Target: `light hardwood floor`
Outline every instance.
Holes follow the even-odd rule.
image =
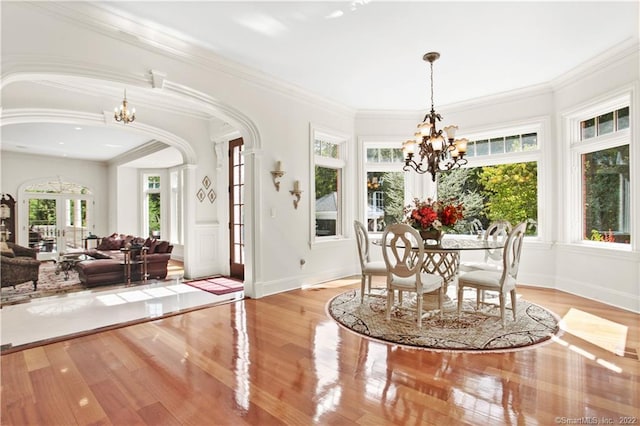
[[[254,300],[249,299],[8,354],[1,356],[1,425],[189,424],[194,425],[350,424],[375,425],[397,424],[472,425],[525,424],[529,425],[586,424],[593,419],[612,424],[637,424],[640,419],[639,363],[635,354],[639,343],[639,316],[562,292],[519,286],[521,296],[562,316],[572,307],[628,326],[628,356],[621,357],[566,333],[559,341],[530,350],[492,354],[442,353],[399,347],[366,340],[338,326],[324,311],[329,298],[349,288],[328,285],[324,288],[298,290]]]

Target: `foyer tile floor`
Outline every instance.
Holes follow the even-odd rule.
[[[195,288],[182,283],[181,277],[164,281],[157,281],[139,285],[104,288],[97,288],[48,297],[36,298],[27,303],[5,306],[0,309],[0,342],[3,351],[22,346],[53,341],[65,336],[75,335],[121,324],[157,318],[168,314],[187,311],[203,306],[217,304],[239,299],[243,297],[243,291],[219,296]]]

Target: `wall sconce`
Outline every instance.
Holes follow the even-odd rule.
[[[291,194],[297,198],[293,201],[294,205],[294,208],[297,209],[299,201],[300,201],[302,191],[299,188],[299,181],[295,180],[297,181],[294,181],[294,186],[293,190],[290,191]]]
[[[277,191],[279,191],[280,187],[280,183],[279,179],[285,174],[285,172],[281,170],[281,161],[277,161],[276,164],[276,170],[272,171],[271,172],[273,180],[275,186]]]

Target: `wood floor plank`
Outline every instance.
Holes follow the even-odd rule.
[[[73,415],[73,411],[70,406],[78,402],[66,396],[63,383],[58,381],[55,373],[51,367],[45,367],[30,372],[34,398],[40,424],[47,424],[62,425],[77,424],[77,420]]]
[[[180,422],[160,403],[157,402],[141,408],[138,411],[139,416],[144,420],[146,424],[150,425],[159,426],[165,426],[180,425]]]
[[[0,398],[4,404],[10,405],[17,401],[23,401],[31,399],[33,403],[33,390],[31,383],[26,361],[24,354],[27,351],[23,351],[19,356],[2,358],[1,367],[0,371],[1,375]]]
[[[112,423],[116,425],[148,425],[145,421],[129,403],[129,399],[120,390],[120,389],[113,380],[107,379],[100,382],[95,383],[90,386],[91,390],[99,401],[103,409]]]
[[[96,424],[108,422],[108,418],[97,399],[86,382],[83,375],[80,372],[64,347],[52,345],[45,347],[46,354],[51,363],[52,371],[54,372],[56,382],[59,383],[64,393],[68,399],[77,403],[68,405],[73,415],[79,424]]]
[[[0,424],[15,425],[34,425],[45,424],[43,420],[39,417],[43,410],[38,410],[38,408],[33,400],[33,397],[30,397],[18,399],[14,399],[10,401],[3,401],[1,415],[2,420]]]
[[[619,356],[568,333],[538,348],[504,353],[456,353],[427,351],[368,340],[341,327],[326,314],[326,303],[334,296],[360,284],[299,290],[253,300],[248,299],[53,344],[2,355],[2,394],[0,422],[4,425],[38,424],[48,418],[62,424],[170,424],[193,425],[211,424],[256,425],[300,424],[432,424],[436,425],[517,424],[556,424],[556,417],[575,419],[583,417],[640,417],[640,360]],[[524,299],[548,308],[560,317],[573,308],[628,326],[626,347],[640,347],[639,315],[555,290],[521,287],[517,291]],[[93,395],[86,398],[93,411],[82,411],[76,406],[83,395]]]
[[[37,347],[25,351],[24,356],[26,364],[27,370],[30,372],[42,368],[49,367],[49,361],[43,348],[44,347]]]

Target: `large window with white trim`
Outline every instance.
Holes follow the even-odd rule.
[[[144,184],[143,188],[144,196],[143,217],[145,229],[149,237],[157,238],[157,239],[161,238],[161,184],[160,175],[150,174],[144,174],[143,177]]]
[[[402,222],[404,215],[403,210],[405,203],[405,174],[402,170],[404,163],[402,150],[397,143],[388,143],[373,142],[364,144],[366,180],[364,183],[366,190],[366,225],[369,232],[382,232],[387,225]]]
[[[630,121],[629,96],[625,95],[583,109],[568,118],[568,123],[571,155],[576,204],[579,208],[573,216],[578,219],[580,236],[574,234],[574,238],[586,242],[600,244],[604,247],[608,244],[630,245],[631,241],[631,197],[632,191],[630,177]],[[579,230],[575,227],[574,232]]]
[[[339,135],[312,129],[312,141],[313,145],[312,168],[313,172],[312,181],[314,195],[312,204],[314,229],[312,233],[315,240],[332,239],[343,235],[344,209],[344,184],[346,164],[346,138]]]
[[[405,217],[404,208],[407,203],[407,194],[421,198],[436,198],[440,200],[453,200],[464,205],[464,219],[458,221],[450,232],[475,235],[488,227],[491,222],[497,220],[507,220],[515,224],[525,221],[529,224],[527,235],[538,235],[538,208],[540,201],[539,181],[541,152],[540,145],[545,120],[533,120],[529,122],[507,125],[503,128],[495,128],[488,131],[477,130],[472,134],[465,135],[469,140],[467,157],[469,162],[466,167],[438,173],[436,188],[432,193],[419,194],[420,179],[412,179],[412,171],[403,172],[404,159],[398,142],[365,142],[363,146],[365,179],[362,183],[366,195],[366,217],[369,232],[381,232],[386,225],[403,221]],[[424,179],[430,179],[430,175],[423,175]]]
[[[527,235],[537,235],[539,193],[538,182],[540,153],[539,144],[539,123],[521,129],[513,128],[500,129],[469,138],[468,149],[469,165],[466,167],[439,174],[437,182],[437,197],[441,200],[453,200],[464,205],[464,218],[455,224],[454,231],[460,234],[474,234],[486,229],[491,222],[498,220],[506,220],[514,225],[521,222],[528,222]]]

